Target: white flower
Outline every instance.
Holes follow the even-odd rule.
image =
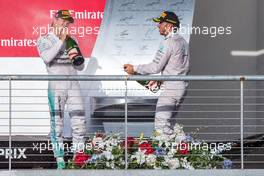
[[[105,144],[103,143],[105,142],[99,142],[98,145],[99,149],[104,149]]]
[[[217,149],[219,153],[221,153],[226,150],[227,147],[223,146],[218,146]]]
[[[110,166],[111,166],[112,169],[116,168],[115,167],[115,163],[116,162],[112,161]]]
[[[211,148],[210,152],[212,155],[213,156],[214,156],[220,153],[219,152],[216,148],[212,149]]]
[[[118,140],[117,139],[113,139],[112,142],[111,142],[113,146],[117,146],[118,144]]]
[[[169,135],[170,134],[165,134],[162,132],[156,132],[158,133],[154,136],[152,136],[152,139],[159,141],[161,141],[165,142],[166,141],[170,141],[174,138],[175,138],[176,135],[177,134],[173,133]]]
[[[110,140],[106,140],[105,143],[106,146],[110,146],[111,145],[111,141]]]
[[[178,159],[179,158],[174,158],[172,159],[171,159],[167,161],[168,163],[168,167],[171,169],[176,169],[180,167],[180,163]]]
[[[179,124],[176,123],[174,127],[174,133],[178,134],[177,135],[181,133],[184,133],[183,128],[183,126]]]
[[[167,157],[169,156],[164,156],[164,159],[165,161],[161,163],[165,166],[169,166],[168,165],[170,159]]]
[[[187,158],[181,158],[182,162],[182,165],[185,169],[194,170],[194,168],[195,167],[191,166],[190,162],[187,161]]]
[[[106,146],[117,146],[118,144],[118,140],[115,138],[111,138],[113,137],[109,138],[109,139],[105,141]]]
[[[151,154],[147,156],[146,159],[146,163],[150,165],[155,165],[156,159],[156,155]]]
[[[171,143],[167,141],[166,140],[165,145],[166,147],[170,147]]]
[[[113,146],[107,146],[106,149],[106,151],[112,152],[113,148]]]
[[[180,134],[176,136],[175,141],[178,145],[179,144],[186,139],[185,134]]]
[[[191,167],[191,164],[188,162],[184,164],[183,167],[190,170],[194,170],[195,169],[192,165]]]
[[[111,152],[107,151],[104,151],[103,154],[107,160],[113,160],[114,158],[114,157]]]
[[[218,147],[211,149],[210,152],[212,154],[211,158],[214,156],[219,155],[221,155],[219,154],[226,150],[227,149],[223,146],[218,146]]]
[[[146,162],[146,158],[144,157],[146,157],[144,153],[145,152],[139,151],[134,154],[136,155],[132,155],[131,159],[132,158],[133,159],[134,157],[137,161],[137,163],[141,165],[145,163]]]
[[[121,158],[119,158],[119,163],[120,161],[121,165],[125,165],[125,161]]]
[[[94,144],[98,142],[103,142],[103,139],[100,137],[94,137],[92,141],[93,145]]]
[[[201,141],[194,141],[192,142],[193,146],[197,146],[197,147],[203,144],[202,143]]]
[[[94,137],[92,141],[93,146],[97,147],[95,148],[103,149],[104,147],[104,143],[102,138],[100,137]]]
[[[169,158],[173,158],[174,155],[173,152],[169,151],[167,154],[167,155]]]
[[[115,164],[113,160],[112,162],[107,161],[106,164],[106,166],[111,168],[114,169],[115,168]]]
[[[170,140],[167,135],[161,133],[161,134],[154,137],[155,138],[153,139],[161,142],[168,141]]]

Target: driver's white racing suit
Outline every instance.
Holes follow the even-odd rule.
[[[84,137],[86,132],[85,117],[85,113],[82,99],[80,90],[80,86],[78,81],[49,81],[48,96],[50,112],[51,116],[50,122],[51,128],[51,140],[53,145],[54,157],[64,157],[64,151],[62,134],[63,126],[63,119],[65,111],[65,106],[67,103],[67,108],[71,121],[72,132],[73,142],[73,148],[75,152],[83,149],[84,141]],[[82,70],[84,64],[78,67],[74,67],[71,62],[65,51],[65,42],[63,42],[53,33],[48,33],[47,35],[40,37],[37,41],[37,47],[40,55],[46,65],[47,71],[49,75],[77,75],[77,70]]]
[[[172,34],[167,35],[163,41],[162,41],[153,61],[148,64],[138,65],[134,66],[134,72],[141,74],[151,74],[162,73],[162,75],[186,75],[189,71],[189,58],[190,60],[189,52],[189,48],[188,44],[183,37],[179,36],[181,35],[170,33]],[[160,95],[156,106],[155,121],[155,130],[161,133],[166,135],[170,135],[173,133],[174,125],[175,124],[172,120],[172,118],[175,114],[179,106],[182,101],[185,94],[188,83],[184,81],[167,81],[163,82],[164,88]]]

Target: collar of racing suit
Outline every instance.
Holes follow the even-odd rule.
[[[165,36],[165,40],[171,37],[177,36],[179,34],[177,33],[176,33],[172,31],[170,33]]]

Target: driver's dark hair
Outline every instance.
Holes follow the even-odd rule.
[[[174,24],[173,25],[174,32],[177,32],[179,30],[180,26],[180,21],[178,17],[178,15],[176,21],[178,23]]]

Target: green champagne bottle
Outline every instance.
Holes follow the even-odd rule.
[[[157,81],[157,84],[153,86],[149,86],[151,85],[148,83],[152,82],[148,80],[139,80],[141,81],[136,81],[143,86],[151,91],[151,92],[156,93],[159,91],[162,83],[161,81]],[[141,74],[135,73],[135,75],[139,75]]]
[[[67,36],[66,41],[66,52],[69,57],[71,60],[73,65],[76,66],[82,65],[84,63],[84,59],[82,55],[79,47],[75,40],[74,40],[69,36]]]

